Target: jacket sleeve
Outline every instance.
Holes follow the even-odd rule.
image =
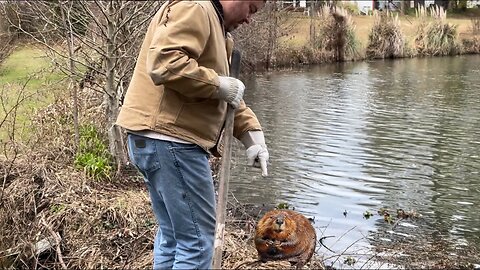
[[[147,70],[155,85],[163,85],[167,88],[177,91],[183,95],[189,97],[208,98],[216,91],[219,85],[218,74],[212,69],[200,66],[197,61],[206,47],[210,34],[210,28],[208,14],[199,4],[189,1],[179,1],[166,7],[165,13],[159,21],[157,29],[150,45],[147,57]]]
[[[243,135],[245,133],[252,130],[263,130],[255,114],[250,108],[246,106],[245,102],[242,100],[239,108],[235,111],[234,126],[234,130],[233,134],[235,138],[240,139]]]

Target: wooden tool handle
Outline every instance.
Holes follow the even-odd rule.
[[[225,223],[226,213],[226,209],[228,193],[228,188],[230,176],[231,154],[232,150],[233,132],[235,109],[230,105],[228,105],[224,133],[224,145],[222,153],[222,160],[219,177],[218,200],[216,211],[216,227],[213,259],[212,268],[220,270],[221,266],[224,242]],[[230,76],[238,78],[240,70],[241,58],[240,51],[234,50],[231,57]]]

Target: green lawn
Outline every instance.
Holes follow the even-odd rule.
[[[51,72],[51,62],[44,52],[39,49],[31,47],[19,47],[0,65],[0,86],[3,86],[7,84],[19,84],[23,85],[29,77],[31,78],[28,84],[28,88],[33,90],[38,89],[53,82],[57,82],[64,76],[60,73],[56,72]]]
[[[61,91],[66,91],[65,82],[62,80],[65,76],[58,71],[53,70],[51,62],[42,50],[29,46],[24,46],[16,49],[0,66],[0,92],[1,96],[0,103],[0,121],[2,121],[9,110],[16,104],[19,97],[30,96],[18,106],[17,121],[17,136],[24,137],[28,132],[33,111],[45,107],[53,101],[55,94]],[[5,139],[8,131],[7,124],[5,124],[1,127],[0,134],[0,141]]]

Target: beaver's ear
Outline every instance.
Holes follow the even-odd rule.
[[[307,219],[310,221],[310,223],[315,224],[315,216],[312,217]]]

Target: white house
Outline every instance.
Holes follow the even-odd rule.
[[[354,0],[352,1],[346,1],[354,3],[353,2],[357,5],[360,12],[364,14],[367,14],[375,9],[378,10],[383,10],[387,9],[390,10],[394,10],[399,9],[401,4],[402,4],[400,0],[369,0]]]
[[[283,7],[290,6],[295,7],[293,8],[301,7],[305,8],[307,5],[307,0],[282,0],[284,1],[280,1],[280,3]]]
[[[480,0],[470,0],[472,1],[467,1],[467,8],[472,8],[477,7],[475,8],[480,8]]]
[[[380,10],[395,10],[400,9],[402,2],[401,0],[363,0],[365,1],[359,0],[354,1],[344,1],[347,2],[355,2],[361,12],[365,14],[375,9]],[[467,8],[474,8],[476,7],[480,8],[480,0],[468,0],[467,3]],[[435,5],[436,0],[425,0],[424,3],[425,7],[429,7]],[[415,1],[410,1],[411,7],[414,7]]]
[[[361,12],[365,14],[370,14],[368,13],[374,10],[375,5],[374,1],[370,0],[362,1],[358,0],[360,1],[355,1],[360,11]]]

